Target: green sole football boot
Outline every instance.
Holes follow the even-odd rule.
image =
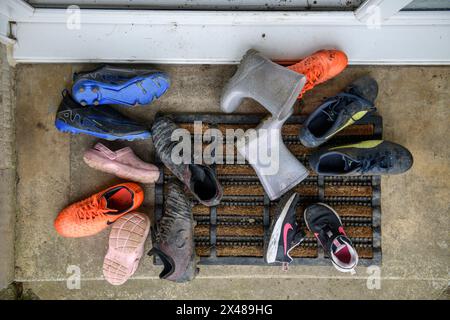
[[[323,102],[306,120],[300,131],[299,138],[302,144],[307,147],[316,147],[324,143],[340,131],[358,121],[367,114],[376,110],[374,106],[374,102],[378,93],[378,84],[373,78],[366,76],[355,81],[343,92]]]
[[[320,149],[312,154],[308,160],[313,170],[320,175],[340,175],[344,176],[365,175],[385,175],[400,174],[405,172],[411,168],[413,163],[413,157],[409,150],[402,146],[392,142],[381,140],[369,140],[354,144]]]

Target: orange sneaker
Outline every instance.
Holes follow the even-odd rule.
[[[300,99],[305,92],[313,88],[314,86],[324,82],[334,77],[344,70],[348,63],[348,58],[344,52],[337,50],[321,50],[301,60],[296,64],[286,67],[289,69],[298,73],[305,75],[307,79],[307,81],[298,98]]]
[[[101,231],[127,213],[136,209],[142,204],[144,197],[144,193],[141,187],[135,183],[122,183],[114,186],[95,194],[84,200],[72,204],[61,211],[55,220],[54,225],[57,232],[64,237],[83,237],[93,235]]]

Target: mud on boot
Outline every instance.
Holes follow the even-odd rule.
[[[156,237],[153,247],[148,254],[158,256],[163,263],[164,267],[159,276],[160,278],[176,282],[184,282],[193,280],[198,272],[197,265],[197,258],[195,250],[194,235],[194,231],[195,223],[192,212],[193,205],[183,190],[183,187],[179,181],[173,179],[168,182],[168,192],[165,201],[163,214],[157,226]]]
[[[223,192],[215,173],[209,166],[197,164],[187,164],[181,163],[177,165],[172,158],[172,150],[179,143],[176,141],[172,141],[171,138],[172,133],[179,128],[174,122],[167,117],[160,117],[155,120],[152,128],[153,140],[156,152],[163,163],[179,180],[183,182],[196,199],[201,203],[207,206],[214,206],[220,203]]]

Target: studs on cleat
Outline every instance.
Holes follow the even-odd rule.
[[[140,88],[142,90],[143,94],[147,94],[147,92],[145,88],[143,87],[143,83],[142,81],[138,81],[136,84],[136,86]]]
[[[99,91],[98,87],[94,87],[92,89],[91,87],[91,91],[94,93],[97,93]]]
[[[78,91],[79,93],[83,93],[85,91],[84,87],[80,87]]]
[[[80,101],[80,103],[82,106],[86,106],[87,105],[86,101],[82,100],[84,101]]]
[[[99,104],[99,101],[98,100],[94,100],[93,104],[96,106],[100,105]]]

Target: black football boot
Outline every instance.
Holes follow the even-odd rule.
[[[55,117],[55,127],[62,132],[68,132],[72,134],[76,134],[81,133],[108,140],[126,140],[130,141],[150,138],[150,132],[147,127],[125,116],[111,107],[106,106],[100,107],[92,107],[82,106],[72,99],[67,90],[63,90],[63,97]]]
[[[299,137],[302,144],[307,147],[317,147],[328,140],[337,133],[345,128],[361,119],[367,114],[375,110],[374,101],[378,93],[378,84],[373,78],[366,76],[356,80],[343,92],[326,100],[308,116],[300,131]]]
[[[405,172],[411,168],[413,163],[413,156],[406,148],[398,144],[392,142],[381,140],[369,140],[353,144],[335,147],[323,148],[316,151],[309,157],[309,162],[313,170],[320,175],[337,175],[344,176],[367,175],[385,175],[400,174]]]
[[[196,265],[197,261],[194,239],[194,231],[195,223],[192,212],[192,203],[186,195],[180,182],[172,179],[168,184],[168,192],[164,204],[164,210],[163,215],[157,226],[156,235],[153,247],[148,254],[150,255],[156,255],[163,261],[164,268],[158,277],[175,282],[184,282],[193,280],[198,272]]]
[[[182,163],[178,164],[172,157],[172,151],[179,141],[172,141],[171,137],[173,132],[179,128],[174,122],[167,117],[160,117],[155,120],[152,129],[152,136],[156,152],[163,163],[179,180],[183,182],[190,191],[199,202],[207,206],[213,206],[218,205],[222,197],[222,188],[214,172],[209,166],[191,163],[189,164]]]

